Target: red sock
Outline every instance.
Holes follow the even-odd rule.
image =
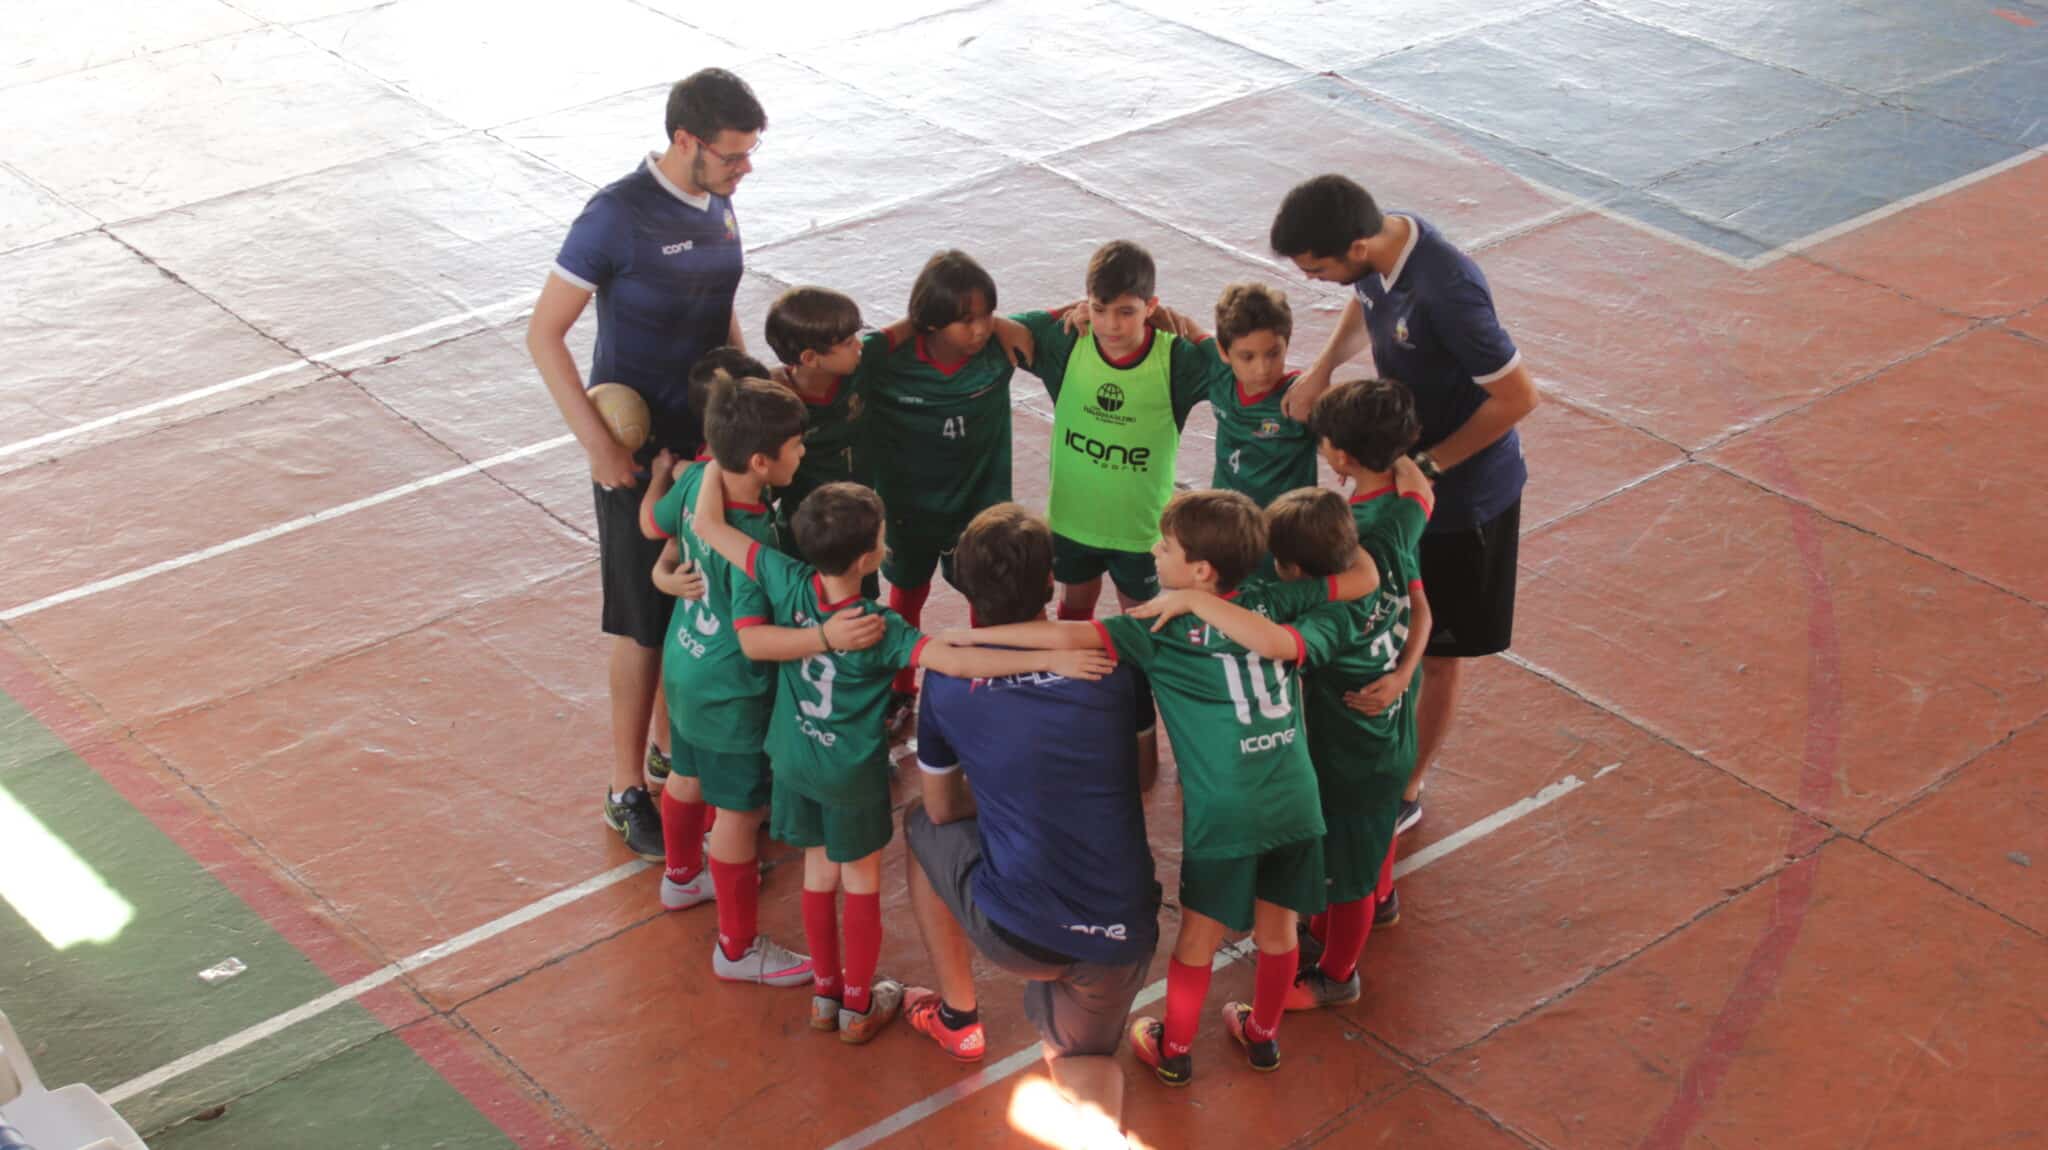
[[[837,902],[837,892],[803,889],[802,894],[802,915],[805,934],[814,970],[814,995],[837,998],[841,996],[843,985],[840,974]]]
[[[865,1013],[869,1006],[871,987],[882,941],[882,929],[879,893],[856,894],[850,892],[845,895],[844,1006],[856,1012]]]
[[[759,867],[755,860],[738,863],[726,863],[714,857],[708,861],[716,892],[720,946],[728,959],[736,959],[752,945],[758,930]]]
[[[703,838],[707,805],[703,802],[683,802],[664,789],[661,796],[662,825],[665,851],[666,877],[677,883],[687,883],[701,871],[703,864]]]
[[[1318,968],[1331,980],[1341,982],[1350,978],[1357,966],[1371,931],[1374,899],[1370,897],[1332,905],[1326,913],[1329,919],[1329,930],[1324,951]]]
[[[1321,942],[1326,942],[1329,922],[1329,910],[1327,909],[1310,917],[1308,921],[1308,929],[1310,936]]]
[[[1246,1036],[1255,1041],[1266,1041],[1275,1036],[1285,1007],[1285,1002],[1298,969],[1299,948],[1295,947],[1281,954],[1260,952],[1256,969],[1254,998],[1251,1017],[1246,1026]]]
[[[1173,957],[1170,961],[1167,984],[1167,1008],[1164,1018],[1163,1053],[1169,1057],[1187,1053],[1197,1030],[1201,1008],[1208,992],[1212,972],[1209,964],[1188,965]]]
[[[923,608],[932,589],[928,583],[914,588],[907,588],[890,585],[887,606],[913,627],[919,626]],[[914,668],[904,668],[896,674],[891,689],[900,694],[908,694],[914,690]]]
[[[1063,599],[1057,607],[1056,618],[1062,621],[1086,621],[1094,618],[1094,613],[1092,609],[1082,610],[1071,608]]]
[[[703,829],[707,834],[716,823],[717,808],[704,804]]]

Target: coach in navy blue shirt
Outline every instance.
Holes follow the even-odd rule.
[[[905,997],[905,1018],[959,1059],[978,1060],[984,1050],[969,945],[995,965],[1027,979],[1026,1012],[1040,1031],[1055,1082],[1073,1099],[1120,1122],[1123,1074],[1113,1058],[1157,945],[1160,886],[1155,880],[1142,803],[1157,770],[1151,695],[1142,675],[1126,664],[1098,683],[1041,675],[968,681],[928,672],[921,698],[917,742],[924,798],[904,813],[912,903],[940,982],[937,992],[914,987]],[[1051,530],[1043,520],[1015,504],[997,504],[978,515],[963,532],[954,553],[955,572],[981,626],[1041,619],[1053,592]]]
[[[716,68],[699,71],[673,86],[666,106],[666,147],[594,195],[572,225],[529,321],[528,347],[552,397],[589,459],[594,486],[603,589],[602,630],[613,637],[610,674],[614,755],[603,815],[635,852],[652,859],[664,858],[658,810],[641,783],[643,751],[654,772],[666,772],[666,757],[646,744],[652,723],[657,745],[667,742],[667,718],[658,705],[660,656],[673,603],[650,580],[663,543],[644,539],[637,522],[646,465],[662,447],[688,459],[701,447],[701,426],[686,397],[689,371],[704,351],[726,344],[745,346],[733,302],[743,269],[740,233],[730,198],[748,171],[767,117],[741,78]],[[637,457],[614,441],[587,396],[565,337],[594,295],[597,303],[597,331],[589,383],[626,383],[646,399],[652,418],[652,438]]]
[[[1435,506],[1421,545],[1421,574],[1435,622],[1426,652],[1418,722],[1418,756],[1396,829],[1406,830],[1421,818],[1420,791],[1424,772],[1448,733],[1460,686],[1460,660],[1502,652],[1511,644],[1521,494],[1527,475],[1516,427],[1538,404],[1538,392],[1518,350],[1497,318],[1488,282],[1477,264],[1419,216],[1382,212],[1365,189],[1341,175],[1323,175],[1290,190],[1271,225],[1270,243],[1312,279],[1349,285],[1354,293],[1326,347],[1286,398],[1289,413],[1300,420],[1330,384],[1332,372],[1370,346],[1378,375],[1404,383],[1413,393],[1422,431],[1415,460],[1436,483]]]

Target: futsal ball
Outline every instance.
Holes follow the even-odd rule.
[[[588,393],[589,400],[608,427],[615,440],[630,451],[638,451],[647,441],[652,426],[649,409],[643,397],[630,386],[617,383],[603,383],[591,388]]]

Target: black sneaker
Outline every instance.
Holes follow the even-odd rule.
[[[662,752],[658,746],[650,744],[648,748],[645,769],[652,790],[658,791],[663,787],[671,772],[672,767],[670,757]]]
[[[906,738],[914,731],[918,695],[914,690],[909,692],[892,691],[884,713],[885,732],[892,742]]]
[[[1252,1006],[1241,1002],[1226,1002],[1223,1012],[1227,1032],[1245,1049],[1251,1068],[1261,1072],[1270,1072],[1279,1068],[1280,1052],[1276,1036],[1262,1041],[1252,1039],[1246,1030],[1252,1015]]]
[[[1376,930],[1392,927],[1399,923],[1401,916],[1399,895],[1397,889],[1389,892],[1387,898],[1378,902],[1374,909],[1373,925]]]
[[[1404,834],[1419,823],[1423,814],[1423,808],[1419,799],[1411,800],[1404,798],[1401,803],[1395,827],[1396,836]]]
[[[628,848],[641,857],[654,861],[664,861],[665,849],[658,808],[643,787],[635,786],[629,788],[615,800],[608,792],[604,803],[603,814],[606,823],[621,834]]]
[[[1299,951],[1299,965],[1304,968],[1313,966],[1319,962],[1325,949],[1325,943],[1314,936],[1310,929],[1306,918],[1299,918],[1297,922],[1297,936]]]

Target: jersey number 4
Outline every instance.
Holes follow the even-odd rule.
[[[1247,725],[1252,722],[1251,707],[1255,699],[1260,716],[1267,720],[1284,719],[1292,713],[1292,700],[1288,688],[1287,672],[1284,665],[1273,665],[1273,684],[1270,690],[1265,675],[1266,662],[1257,654],[1247,653],[1241,657],[1215,651],[1212,656],[1223,664],[1227,686],[1238,723]],[[1245,689],[1245,680],[1248,676],[1253,698],[1248,700]],[[1239,665],[1241,660],[1244,665],[1242,674]]]

